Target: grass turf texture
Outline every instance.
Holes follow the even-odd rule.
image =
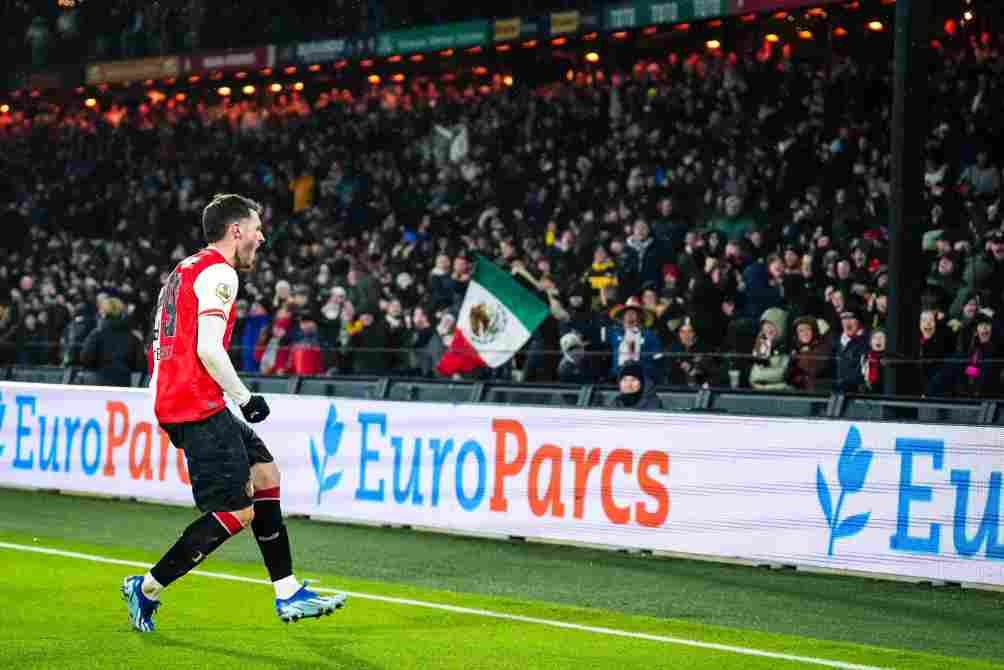
[[[991,667],[991,661],[1003,659],[1004,595],[815,575],[784,573],[679,560],[659,560],[547,545],[513,544],[393,530],[293,521],[289,523],[299,575],[321,577],[323,586],[604,627],[864,664],[900,668]],[[0,627],[0,657],[5,667],[63,667],[108,668],[139,663],[163,667],[488,668],[737,668],[798,667],[796,663],[441,611],[355,598],[335,616],[286,627],[275,617],[270,587],[191,576],[167,591],[154,636],[131,633],[118,592],[122,577],[140,569],[0,549],[0,599],[5,625]],[[0,491],[0,541],[56,548],[152,563],[194,516],[192,510],[17,491]],[[256,545],[243,533],[201,566],[204,570],[264,578]]]

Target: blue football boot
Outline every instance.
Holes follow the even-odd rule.
[[[288,623],[308,618],[316,618],[331,614],[345,605],[348,596],[341,594],[336,594],[329,596],[324,596],[312,591],[307,588],[308,582],[305,581],[303,585],[294,595],[287,599],[275,599],[277,613],[281,620]]]
[[[130,622],[135,630],[141,632],[154,632],[153,616],[160,606],[160,602],[148,598],[142,591],[143,576],[138,576],[125,577],[121,590],[122,595],[126,602],[128,610]]]

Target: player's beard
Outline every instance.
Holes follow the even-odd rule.
[[[254,246],[247,247],[249,248],[242,250],[239,246],[236,255],[236,269],[245,272],[249,272],[254,269],[256,257],[256,250]]]

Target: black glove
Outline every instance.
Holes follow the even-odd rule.
[[[263,396],[259,395],[252,395],[245,404],[241,406],[241,410],[246,421],[250,423],[257,423],[262,421],[269,416],[270,410]]]

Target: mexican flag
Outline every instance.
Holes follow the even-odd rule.
[[[507,273],[486,259],[478,257],[461,309],[450,347],[438,363],[437,370],[447,376],[459,373],[468,373],[483,367],[497,368],[510,360],[529,339],[533,332],[548,316],[550,307]]]

